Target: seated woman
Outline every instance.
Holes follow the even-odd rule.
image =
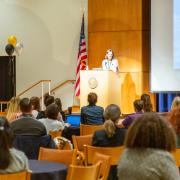
[[[57,105],[53,103],[54,104],[49,104],[51,105],[47,106],[46,110],[46,114],[47,118],[39,119],[40,122],[43,123],[46,128],[47,133],[49,133],[49,131],[54,131],[63,130],[65,126],[64,121],[63,123],[62,117],[59,111],[59,109]]]
[[[34,96],[30,98],[30,101],[32,105],[32,114],[34,118],[37,118],[38,114],[40,111],[40,99],[41,98],[37,97]]]
[[[44,104],[47,109],[47,106],[53,103],[54,103],[54,96],[52,96],[47,93],[44,95]],[[40,119],[45,118],[47,117],[45,111],[40,111],[37,116],[36,119]]]
[[[27,158],[24,153],[12,147],[12,143],[13,137],[12,132],[10,128],[9,124],[6,118],[0,117],[0,173],[12,173],[28,170],[28,162]]]
[[[143,111],[146,112],[153,112],[153,110],[151,100],[149,95],[147,94],[143,94],[141,95],[141,99],[143,102]]]
[[[8,105],[8,108],[6,117],[9,122],[10,122],[16,119],[20,116],[21,116],[20,106],[19,104],[20,102],[20,98],[18,97],[12,97]]]
[[[118,165],[118,174],[119,180],[141,180],[139,179],[146,180],[159,180],[161,179],[166,180],[176,180],[180,179],[179,171],[171,154],[171,153],[176,147],[175,135],[173,130],[169,123],[166,120],[154,113],[145,113],[135,120],[132,125],[128,130],[125,141],[125,150],[120,158]]]
[[[62,111],[62,106],[61,99],[59,98],[55,98],[55,104],[58,106],[59,110],[59,111],[61,114],[63,121],[66,121],[65,114],[63,110]]]
[[[116,104],[112,104],[106,107],[104,114],[105,121],[104,125],[104,129],[96,131],[93,136],[92,143],[93,146],[104,147],[114,147],[123,145],[124,140],[126,131],[126,129],[117,128],[116,124],[118,121],[120,117],[121,113],[119,106],[115,105]],[[117,167],[115,166],[111,166],[110,172],[108,178],[108,180],[116,180],[117,178],[116,173],[117,175]]]
[[[119,123],[119,127],[127,128],[131,125],[133,121],[141,115],[142,115],[143,111],[143,102],[140,100],[135,100],[133,104],[134,106],[135,113],[128,115],[124,120]]]
[[[125,134],[126,130],[124,129],[117,128],[116,124],[118,121],[120,117],[121,113],[119,106],[115,105],[116,104],[112,104],[106,107],[108,108],[105,109],[104,116],[105,119],[104,128],[103,130],[99,130],[94,133],[92,143],[93,146],[108,147],[120,146],[123,145]]]
[[[179,107],[173,108],[174,109],[170,111],[169,120],[173,127],[176,133],[177,141],[177,148],[180,148],[180,105]]]
[[[104,109],[102,107],[98,106],[96,106],[97,100],[97,94],[96,94],[92,92],[88,94],[88,101],[89,105],[87,106],[82,107],[81,110],[81,123],[84,124],[95,125],[99,125],[103,124],[104,121],[103,116]]]

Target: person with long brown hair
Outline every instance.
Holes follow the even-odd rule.
[[[176,143],[175,134],[171,125],[162,117],[157,114],[153,113],[145,113],[135,120],[128,130],[125,141],[125,150],[120,158],[118,165],[118,174],[119,180],[141,180],[139,179],[146,180],[161,180],[159,179],[168,180],[176,180],[180,179],[179,171],[171,154],[171,153],[176,147]]]
[[[13,135],[8,122],[6,118],[2,117],[0,117],[0,173],[13,173],[25,170],[28,170],[28,162],[27,158],[24,153],[12,147]]]
[[[152,103],[151,102],[150,95],[144,93],[144,94],[141,95],[141,99],[143,102],[143,111],[146,112],[152,112],[153,110]]]
[[[180,106],[177,107],[172,109],[169,114],[169,120],[173,127],[175,131],[177,139],[177,148],[180,148]]]
[[[95,146],[108,147],[119,146],[123,144],[125,133],[125,129],[121,129],[116,126],[117,123],[120,118],[121,112],[119,106],[118,106],[114,104],[110,104],[110,105],[106,107],[104,114],[105,123],[104,124],[104,128],[103,130],[99,130],[94,133],[93,138],[92,145]]]

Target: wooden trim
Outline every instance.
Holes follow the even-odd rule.
[[[39,84],[43,82],[51,82],[51,80],[41,80],[39,81],[28,88],[22,92],[17,95],[18,96],[20,96],[24,94],[25,93]]]
[[[10,102],[8,101],[0,101],[0,104],[8,104]]]

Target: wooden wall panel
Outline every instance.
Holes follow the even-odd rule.
[[[136,31],[121,31],[119,32],[103,32],[89,33],[89,44],[88,48],[89,62],[89,67],[92,68],[97,67],[101,67],[102,60],[105,56],[106,50],[110,48],[113,49],[116,58],[119,60],[120,72],[127,72],[144,71],[148,71],[150,67],[146,65],[146,61],[148,60],[148,54],[141,51],[146,50],[149,46],[147,42],[147,41],[142,42],[142,39],[147,38],[147,34],[146,32]]]
[[[142,0],[90,0],[88,6],[88,22],[89,32],[106,31],[111,31],[130,30],[141,30],[142,28]]]
[[[107,49],[112,48],[115,53],[116,58],[119,60],[120,72],[122,83],[120,90],[121,96],[121,108],[123,113],[129,113],[133,111],[133,106],[132,104],[135,99],[140,97],[141,94],[147,92],[149,93],[149,67],[150,45],[150,0],[90,0],[88,4],[88,43],[89,67],[92,68],[97,67],[101,67],[102,60],[104,57]],[[152,99],[154,103],[155,96],[151,94]]]

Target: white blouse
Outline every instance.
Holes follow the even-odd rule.
[[[104,59],[102,62],[102,66],[103,70],[111,70],[115,72],[118,72],[119,68],[118,66],[120,66],[118,64],[118,60],[116,59],[112,59],[111,61],[107,59]]]

